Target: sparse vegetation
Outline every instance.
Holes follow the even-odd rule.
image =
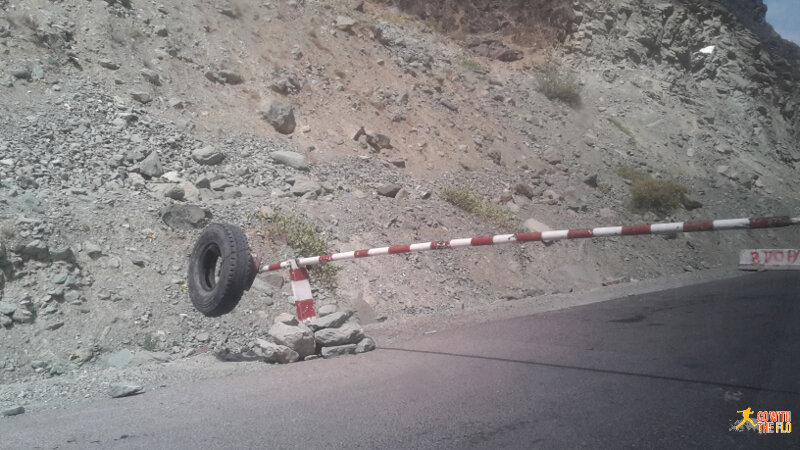
[[[268,215],[257,213],[257,217],[269,235],[271,239],[284,241],[298,252],[298,257],[308,257],[326,254],[330,252],[328,242],[314,231],[313,225],[290,213],[278,211]],[[331,264],[325,264],[309,267],[309,274],[318,279],[322,286],[332,291],[336,291],[339,267]]]
[[[381,15],[380,19],[393,24],[402,26],[412,20],[416,20],[416,17],[402,14],[391,13],[393,14],[389,14]]]
[[[458,64],[462,67],[466,69],[477,73],[484,74],[489,72],[489,69],[476,61],[472,59],[459,59]]]
[[[466,41],[466,40],[468,36],[466,32],[461,28],[458,29],[452,32],[451,36],[453,40],[461,42]]]
[[[5,221],[0,224],[0,236],[6,239],[9,239],[15,236],[15,229],[14,225],[12,221]]]
[[[629,167],[622,167],[617,170],[617,174],[621,177],[630,181],[633,182],[651,178],[649,174],[643,172],[633,168]]]
[[[113,43],[123,47],[127,46],[134,50],[136,46],[144,37],[141,31],[135,25],[125,21],[120,20],[108,24],[106,34]]]
[[[608,184],[599,184],[597,187],[598,191],[606,195],[610,193],[612,189],[612,186]]]
[[[548,98],[560,100],[574,107],[579,107],[582,103],[581,92],[582,88],[576,75],[571,71],[552,61],[548,61],[539,71],[537,75],[538,86],[538,90]]]
[[[647,174],[632,168],[620,168],[617,172],[620,176],[633,182],[630,187],[632,198],[630,207],[632,211],[639,213],[652,212],[662,215],[668,214],[682,204],[685,195],[691,192],[687,187],[673,181],[656,179]]]
[[[438,33],[443,33],[444,31],[441,22],[431,17],[428,17],[424,19],[424,24],[432,31]]]
[[[634,134],[632,130],[620,122],[620,121],[613,117],[609,117],[608,120],[618,129],[623,133],[629,137],[628,142],[629,145],[635,146],[637,142]]]
[[[484,220],[507,230],[517,229],[518,228],[514,221],[514,217],[512,213],[501,206],[493,204],[481,198],[476,194],[466,188],[458,186],[452,186],[442,190],[441,197],[448,202],[458,207],[463,210],[476,215]]]
[[[157,350],[157,343],[155,339],[153,338],[152,334],[148,333],[149,334],[146,334],[143,341],[142,348],[147,351],[153,352]]]

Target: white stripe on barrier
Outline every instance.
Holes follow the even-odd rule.
[[[312,297],[312,291],[308,280],[304,280],[302,281],[292,281],[292,286],[293,294],[295,301],[311,299]]]
[[[553,231],[546,231],[541,233],[542,241],[551,241],[560,240],[568,238],[569,230],[557,230]]]
[[[431,244],[432,243],[428,242],[426,243],[422,243],[414,244],[410,245],[410,250],[413,251],[421,251],[428,250],[431,248]]]
[[[507,234],[505,235],[498,235],[493,237],[492,239],[493,243],[497,244],[501,243],[512,242],[516,240],[516,238],[514,234]]]
[[[471,246],[472,242],[472,238],[461,238],[459,239],[455,239],[450,241],[450,247],[452,248],[465,247]]]
[[[381,248],[376,248],[368,250],[368,254],[369,256],[373,256],[384,255],[389,254],[389,247],[383,247]]]
[[[350,252],[346,252],[334,254],[331,259],[333,261],[343,260],[347,259],[351,259],[355,257],[355,253],[356,252],[352,251]]]
[[[713,221],[713,225],[715,230],[722,230],[744,228],[748,228],[750,225],[750,219],[725,219],[723,220],[717,220]]]
[[[654,224],[651,227],[651,234],[668,234],[682,232],[684,224],[682,221],[681,223]]]
[[[598,228],[593,229],[593,236],[597,237],[618,236],[622,234],[622,227],[604,227]]]

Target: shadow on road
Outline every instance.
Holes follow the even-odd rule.
[[[800,396],[800,392],[794,391],[747,385],[695,379],[653,374],[629,372],[607,369],[550,363],[537,361],[532,361],[483,356],[411,349],[381,347],[379,350],[416,353],[476,359],[502,362],[523,364],[560,369],[564,369],[607,374],[628,376],[671,381],[718,387],[742,389],[760,392],[764,392],[786,394],[796,396]]]

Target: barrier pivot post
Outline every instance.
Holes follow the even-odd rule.
[[[292,260],[291,263],[290,273],[291,285],[297,313],[297,317],[299,321],[304,322],[312,319],[316,316],[311,288],[308,278],[308,273],[306,268],[297,264],[297,260]]]

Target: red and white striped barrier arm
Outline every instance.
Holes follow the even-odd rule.
[[[309,282],[307,268],[298,265],[293,259],[290,263],[290,273],[291,285],[296,308],[297,316],[298,320],[303,321],[310,320],[316,316],[310,283]]]
[[[446,241],[428,242],[345,252],[305,258],[266,265],[261,268],[260,272],[291,268],[295,265],[302,267],[338,261],[390,254],[400,254],[404,253],[511,243],[518,243],[572,239],[659,234],[673,234],[683,232],[719,231],[743,229],[759,229],[785,227],[800,224],[800,217],[771,217],[767,218],[750,218],[687,222],[667,223],[563,230],[457,239]]]

